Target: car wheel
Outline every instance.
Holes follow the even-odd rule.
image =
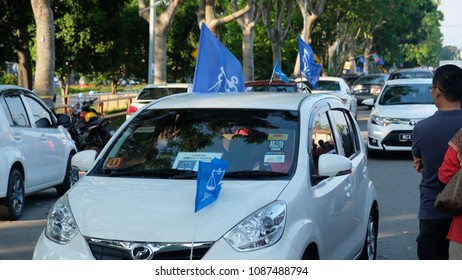
[[[7,197],[0,199],[0,219],[9,220],[15,220],[19,219],[22,214],[24,210],[25,198],[24,184],[24,180],[22,174],[18,170],[14,169],[10,173],[8,182]]]
[[[78,169],[72,167],[71,162],[72,156],[74,155],[70,155],[67,164],[65,177],[62,184],[58,185],[56,188],[58,195],[61,196],[65,194],[79,179],[79,174]]]
[[[363,247],[362,252],[359,259],[364,260],[376,260],[377,248],[378,225],[378,216],[375,212],[371,211],[371,212],[368,219],[367,226],[366,235]]]

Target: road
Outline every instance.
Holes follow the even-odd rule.
[[[369,159],[369,172],[378,192],[380,213],[378,247],[377,260],[417,260],[415,241],[418,233],[418,224],[417,215],[419,200],[418,185],[421,177],[413,169],[410,153],[397,153],[378,158]],[[47,213],[57,197],[55,190],[48,190],[27,197],[27,204],[23,217],[18,221],[11,222],[5,221],[0,221],[0,260],[31,260],[35,244],[46,223]],[[366,124],[370,111],[360,106],[357,119],[364,139],[367,135]]]

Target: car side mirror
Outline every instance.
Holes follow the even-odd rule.
[[[93,165],[97,156],[97,151],[93,150],[85,150],[80,152],[79,152],[72,157],[71,164],[79,170],[85,172],[89,170]]]
[[[57,119],[58,125],[61,125],[66,128],[70,128],[72,124],[72,120],[70,116],[69,115],[60,113],[61,114],[57,114]]]
[[[368,98],[364,100],[363,100],[362,104],[365,105],[370,106],[374,106],[375,101],[374,100],[373,98]]]
[[[343,175],[351,173],[352,169],[352,163],[349,159],[344,156],[336,154],[323,154],[319,157],[318,168],[318,176],[326,176],[331,177]]]

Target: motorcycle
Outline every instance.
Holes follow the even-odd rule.
[[[99,153],[115,132],[111,125],[110,119],[104,117],[91,107],[98,98],[88,100],[81,103],[83,104],[78,103],[72,106],[72,117],[73,121],[68,130],[78,149],[81,150],[86,150],[91,149],[95,150]]]

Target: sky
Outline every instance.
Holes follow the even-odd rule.
[[[441,0],[441,3],[438,9],[444,14],[444,21],[441,22],[441,30],[444,37],[443,42],[443,46],[449,45],[454,46],[461,48],[462,46],[462,0]]]

